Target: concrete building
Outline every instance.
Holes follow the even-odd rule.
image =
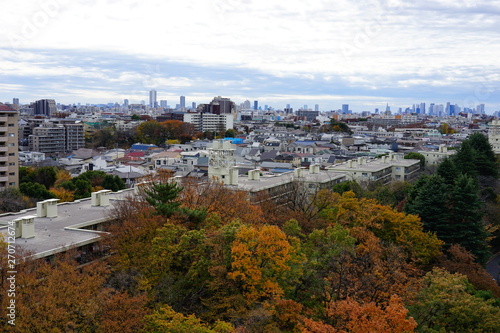
[[[489,142],[495,154],[500,154],[500,120],[496,119],[489,124],[488,136]]]
[[[11,108],[0,103],[0,190],[10,187],[18,187],[19,183],[19,176],[18,172],[19,168],[18,161],[18,112]]]
[[[451,156],[455,154],[457,150],[448,150],[448,148],[444,145],[440,145],[437,151],[418,151],[418,153],[422,154],[425,158],[425,163],[426,167],[429,166],[436,166],[446,158]]]
[[[387,156],[383,156],[379,159],[369,159],[365,157],[361,157],[328,167],[327,169],[333,171],[346,174],[348,179],[359,183],[374,182],[380,182],[383,184],[388,184],[393,181],[411,181],[417,178],[420,168],[420,160],[404,159],[402,154],[390,154]]]
[[[183,121],[194,125],[195,131],[199,132],[214,131],[216,132],[225,131],[233,128],[233,114],[224,114],[200,113],[183,113]]]
[[[34,114],[37,115],[45,115],[46,117],[50,117],[56,113],[57,109],[55,101],[52,99],[43,99],[41,100],[35,101],[35,102],[31,104],[31,106],[34,110]]]
[[[76,150],[84,147],[85,143],[84,131],[84,127],[82,123],[64,124],[58,124],[44,123],[39,127],[33,128],[33,134],[29,135],[29,150],[49,154],[66,152]]]

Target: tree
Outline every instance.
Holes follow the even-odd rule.
[[[454,184],[460,174],[460,173],[454,162],[449,158],[445,158],[438,166],[436,171],[437,175],[441,176],[444,180],[446,184],[450,185],[450,186]]]
[[[485,300],[472,294],[473,289],[469,286],[466,276],[457,273],[453,274],[439,268],[434,268],[431,272],[427,273],[423,282],[423,288],[418,294],[414,303],[409,306],[410,313],[418,323],[417,332],[496,332],[500,331],[500,308],[494,305],[494,300]]]
[[[233,129],[229,129],[225,131],[224,137],[228,138],[232,138],[236,137],[237,132],[235,132],[237,131]]]
[[[164,145],[168,137],[164,126],[156,121],[147,121],[142,123],[138,126],[136,131],[137,141],[142,143],[149,144]]]
[[[420,160],[420,168],[424,168],[425,166],[425,156],[419,153],[415,152],[410,152],[404,156],[404,159],[416,159]]]
[[[164,306],[151,315],[145,317],[147,322],[146,327],[148,332],[159,333],[182,333],[186,332],[199,333],[227,333],[234,332],[234,328],[231,324],[219,321],[216,322],[212,327],[207,324],[202,323],[200,319],[193,315],[185,315],[175,312],[170,306]]]
[[[475,162],[477,171],[479,175],[485,176],[498,177],[498,166],[496,162],[495,154],[489,142],[487,137],[481,133],[474,133],[467,139],[475,153]]]
[[[273,299],[283,297],[286,287],[286,272],[292,269],[290,266],[293,259],[293,249],[284,233],[275,226],[249,227],[243,226],[238,232],[231,248],[232,260],[231,266],[232,270],[228,275],[229,278],[235,280],[246,297],[249,304],[259,300]]]
[[[482,263],[485,263],[491,254],[488,248],[487,239],[487,234],[482,223],[481,203],[478,194],[478,190],[474,179],[466,175],[460,175],[450,193],[448,208],[449,206],[448,227],[436,231],[439,237],[449,245],[457,243],[461,245],[476,256],[477,260]]]
[[[360,303],[350,298],[336,302],[331,302],[328,309],[328,315],[334,323],[333,325],[338,332],[363,333],[367,332],[380,333],[403,333],[412,332],[417,327],[417,323],[412,317],[408,317],[408,311],[405,307],[400,297],[396,295],[392,295],[387,306],[380,306],[373,302],[367,303]]]
[[[12,187],[0,190],[0,213],[15,212],[31,207],[33,205],[28,197],[23,195],[19,190]]]
[[[155,210],[157,214],[165,217],[169,217],[175,213],[179,209],[180,204],[177,200],[178,197],[183,188],[178,186],[176,182],[166,182],[164,183],[157,183],[144,190],[145,195],[145,199]]]
[[[46,189],[44,185],[37,183],[24,183],[20,184],[19,189],[23,195],[33,198],[37,200],[41,200],[50,199],[55,197],[55,195],[50,192]]]

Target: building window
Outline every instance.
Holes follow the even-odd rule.
[[[15,176],[15,172],[11,172],[10,171],[9,176]]]
[[[9,186],[15,186],[15,182],[9,182]]]
[[[9,166],[15,166],[15,162],[11,162],[10,161]]]
[[[15,153],[9,153],[9,156],[15,156]]]
[[[14,127],[14,124],[13,123],[9,123],[8,126],[9,127]]]

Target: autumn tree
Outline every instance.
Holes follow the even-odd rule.
[[[417,332],[496,332],[500,331],[500,308],[494,305],[494,300],[485,300],[472,294],[470,286],[465,276],[457,273],[452,274],[440,268],[436,268],[431,272],[427,273],[423,282],[423,288],[419,293],[414,304],[410,305],[410,313],[418,323]]]

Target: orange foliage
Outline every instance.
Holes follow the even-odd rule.
[[[374,302],[366,303],[360,303],[350,298],[342,301],[331,303],[327,310],[327,314],[335,323],[335,327],[339,333],[349,332],[352,333],[404,333],[413,332],[417,325],[416,321],[411,317],[407,317],[408,311],[405,307],[400,297],[394,295],[390,297],[388,305],[384,307],[378,306]]]
[[[275,226],[249,227],[243,226],[238,232],[232,246],[231,251],[233,259],[232,264],[232,271],[228,275],[229,278],[238,282],[249,303],[261,298],[279,298],[283,296],[284,292],[283,287],[280,283],[283,276],[286,271],[290,270],[289,263],[292,259],[292,247],[288,241],[286,236],[280,229]]]

